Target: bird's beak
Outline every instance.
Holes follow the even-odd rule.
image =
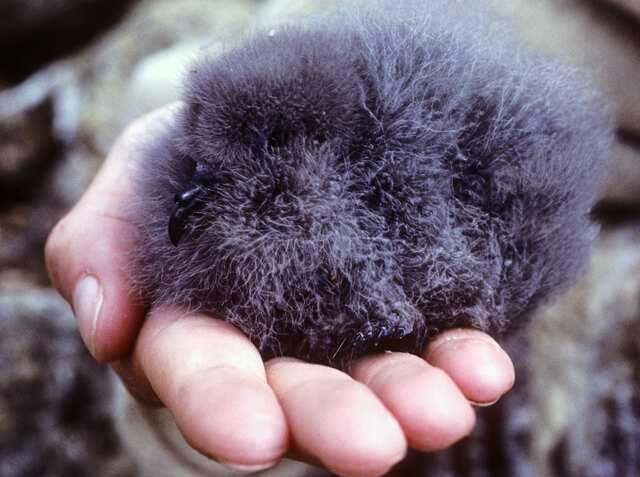
[[[168,226],[168,232],[171,243],[175,246],[177,246],[181,237],[184,234],[187,220],[192,213],[203,205],[202,196],[206,192],[208,180],[206,176],[204,166],[199,163],[189,183],[182,192],[174,194],[174,201],[177,207],[170,216]]]

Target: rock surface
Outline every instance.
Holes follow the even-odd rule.
[[[602,189],[601,196],[601,202],[610,206],[627,207],[640,207],[640,136],[623,136],[614,143],[614,145]]]
[[[48,85],[37,79],[34,81],[26,82],[17,87],[0,93],[0,158],[0,197],[5,200],[14,200],[23,199],[36,188],[45,175],[57,152],[59,145],[53,133],[53,97]]]
[[[604,230],[594,253],[589,271],[579,285],[548,309],[541,312],[530,331],[532,352],[530,358],[532,402],[537,426],[546,431],[534,433],[533,450],[539,463],[537,475],[595,476],[601,475],[640,476],[640,361],[640,222],[613,230]],[[556,456],[555,461],[545,462],[542,456]]]
[[[93,361],[79,338],[69,307],[53,290],[37,288],[25,281],[22,285],[0,291],[0,475],[9,477],[28,476],[135,476],[135,469],[130,459],[123,453],[110,416],[110,394],[107,370]]]
[[[3,0],[0,4],[0,57],[4,59],[0,65],[0,82],[12,83],[23,79],[38,68],[53,59],[79,48],[89,40],[115,22],[126,10],[133,0]]]

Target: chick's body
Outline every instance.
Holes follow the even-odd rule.
[[[298,26],[285,26],[258,34],[219,57],[199,60],[190,75],[178,126],[168,140],[149,149],[143,170],[134,279],[150,302],[203,310],[237,325],[256,343],[265,358],[285,354],[338,366],[374,349],[400,349],[416,353],[432,333],[455,326],[472,326],[498,334],[515,324],[544,298],[570,285],[581,269],[594,232],[588,214],[610,138],[609,122],[576,73],[557,70],[557,64],[518,50],[463,14],[452,21],[450,7],[412,5],[381,16],[369,8],[309,18]],[[171,196],[184,190],[197,175],[197,206],[182,218],[178,246],[170,244],[166,223],[176,207]]]

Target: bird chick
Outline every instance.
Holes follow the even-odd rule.
[[[526,315],[548,297],[567,288],[580,274],[596,229],[588,217],[611,138],[611,120],[580,74],[519,46],[455,2],[404,2],[385,7],[385,2],[302,18],[299,23],[257,32],[216,58],[205,55],[193,65],[185,88],[184,103],[171,136],[146,149],[138,183],[138,201],[134,210],[138,239],[133,251],[133,278],[142,296],[151,304],[206,312],[240,327],[266,358],[288,355],[343,368],[354,358],[378,350],[420,351],[426,339],[448,327],[471,326],[499,336],[525,321]]]

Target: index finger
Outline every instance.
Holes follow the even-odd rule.
[[[171,412],[178,427],[189,444],[201,453],[232,466],[255,470],[273,465],[287,450],[289,443],[289,433],[286,419],[274,393],[267,383],[265,369],[260,354],[243,333],[228,323],[200,314],[184,314],[169,310],[151,312],[142,326],[131,357],[131,368],[141,371],[155,393]]]

